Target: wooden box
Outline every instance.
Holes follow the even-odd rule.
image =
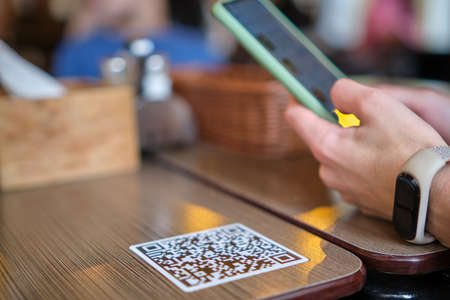
[[[4,191],[14,190],[100,176],[133,171],[139,167],[140,161],[139,157],[134,94],[132,88],[121,86],[86,87],[70,89],[64,98],[60,99],[33,101],[21,99],[10,99],[0,94],[0,189]]]

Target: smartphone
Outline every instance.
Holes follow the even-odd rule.
[[[298,101],[322,118],[334,123],[338,123],[345,127],[359,126],[359,120],[353,115],[344,115],[338,112],[331,101],[330,94],[331,88],[338,79],[346,77],[280,10],[269,0],[224,0],[216,3],[212,10],[213,14],[238,40],[255,59],[263,66],[289,90]]]

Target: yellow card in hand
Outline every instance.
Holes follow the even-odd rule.
[[[338,121],[341,126],[345,128],[354,127],[359,127],[360,125],[360,120],[353,114],[344,114],[340,112],[337,110],[335,110],[335,112],[338,117],[339,121]]]

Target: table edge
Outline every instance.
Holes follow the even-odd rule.
[[[342,277],[333,281],[321,282],[318,283],[309,287],[292,290],[276,296],[270,296],[266,298],[262,300],[292,300],[290,299],[300,300],[307,299],[324,300],[340,298],[352,295],[361,290],[365,284],[366,280],[367,271],[365,266],[362,263],[359,270],[347,276]]]
[[[422,255],[388,255],[360,248],[348,242],[330,235],[315,228],[310,225],[285,215],[259,202],[248,197],[244,196],[221,185],[203,175],[182,166],[163,155],[157,155],[157,161],[161,166],[176,172],[187,177],[200,182],[221,192],[238,199],[248,204],[261,209],[280,218],[285,221],[301,228],[349,251],[358,256],[369,269],[384,273],[390,273],[402,275],[409,275],[424,274],[432,272],[444,270],[450,268],[450,249],[444,250]]]

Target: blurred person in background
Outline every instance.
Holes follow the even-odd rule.
[[[347,74],[362,74],[366,73],[407,77],[421,77],[450,80],[450,74],[448,66],[450,62],[450,1],[445,0],[321,0],[316,27],[316,31],[322,41],[336,52],[331,57]]]
[[[208,65],[220,64],[225,60],[224,56],[212,50],[203,32],[192,27],[172,23],[170,13],[170,2],[162,0],[82,0],[78,11],[69,22],[67,36],[55,52],[53,64],[53,73],[59,77],[83,77],[100,78],[100,64],[103,58],[115,55],[126,47],[127,42],[138,38],[147,37],[154,41],[156,51],[164,53],[169,57],[174,67],[185,64]]]

